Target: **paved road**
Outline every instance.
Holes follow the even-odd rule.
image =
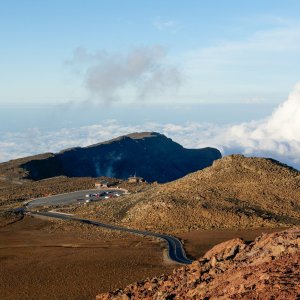
[[[102,223],[96,221],[78,218],[74,217],[71,215],[66,215],[53,212],[37,212],[27,211],[26,214],[40,216],[44,216],[53,218],[57,218],[67,220],[73,220],[92,225],[106,228],[108,229],[121,231],[141,235],[155,237],[163,240],[167,242],[168,248],[168,254],[170,259],[176,262],[183,264],[191,264],[193,261],[187,258],[185,252],[181,243],[178,239],[172,236],[140,230],[131,229],[124,227],[118,226]]]
[[[68,220],[74,220],[85,223],[106,228],[109,229],[122,231],[140,235],[149,236],[155,237],[163,240],[167,242],[168,248],[168,254],[171,260],[183,264],[189,264],[193,261],[187,258],[185,252],[181,243],[178,239],[172,236],[168,235],[160,234],[141,230],[131,229],[124,227],[107,224],[85,219],[77,218],[71,215],[66,215],[53,212],[38,212],[29,210],[42,206],[59,206],[71,204],[76,203],[90,199],[85,195],[92,194],[98,192],[106,192],[122,194],[126,191],[118,189],[113,189],[97,190],[93,189],[91,190],[85,190],[51,196],[34,199],[26,204],[25,213],[33,216],[37,215]]]
[[[38,198],[29,202],[28,202],[27,206],[30,210],[30,208],[35,208],[41,206],[48,206],[65,205],[77,203],[80,202],[77,200],[81,199],[82,202],[88,199],[87,197],[84,197],[88,194],[92,194],[98,192],[114,192],[119,194],[123,194],[124,192],[123,190],[117,189],[107,189],[99,190],[93,189],[91,190],[84,190],[68,193],[51,196]],[[105,198],[103,197],[99,198],[98,199],[98,200],[102,198]]]

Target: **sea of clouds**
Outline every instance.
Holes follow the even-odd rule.
[[[80,146],[85,146],[114,138],[118,136],[134,132],[143,131],[154,131],[162,133],[188,148],[215,147],[219,149],[223,155],[238,153],[250,156],[271,157],[296,168],[300,170],[300,83],[298,83],[285,101],[267,118],[260,120],[234,125],[217,125],[212,123],[190,122],[180,124],[149,122],[138,125],[125,125],[115,120],[106,121],[95,125],[72,128],[63,128],[59,130],[51,131],[41,130],[36,128],[27,130],[23,132],[6,132],[0,138],[0,161],[5,161],[16,158],[46,152],[57,152],[65,148]]]

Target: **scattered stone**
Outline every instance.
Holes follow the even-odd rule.
[[[300,228],[294,228],[279,233],[267,234],[263,235],[247,246],[242,240],[238,239],[231,240],[217,245],[207,252],[204,257],[194,262],[190,265],[174,270],[173,275],[158,277],[162,279],[161,281],[156,278],[144,282],[140,285],[129,286],[123,289],[122,294],[115,297],[115,292],[98,295],[96,300],[128,299],[119,297],[121,296],[128,297],[129,293],[132,300],[147,299],[154,299],[158,300],[167,299],[203,299],[280,299],[285,300],[300,299]],[[217,257],[221,258],[222,262],[218,261]],[[149,283],[151,283],[151,290],[149,290]],[[271,258],[276,256],[276,260]]]

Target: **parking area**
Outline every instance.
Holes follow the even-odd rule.
[[[91,202],[96,201],[122,196],[126,191],[122,189],[104,189],[100,190],[93,189],[91,190],[78,191],[69,193],[38,198],[28,202],[25,206],[29,209],[33,209],[37,207],[46,206],[61,206],[73,204],[82,204]]]
[[[125,193],[122,191],[109,191],[105,190],[107,191],[103,191],[91,193],[86,194],[84,198],[77,199],[78,202],[81,203],[86,203],[98,201],[111,198],[119,197]]]

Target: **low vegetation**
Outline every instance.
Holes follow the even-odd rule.
[[[181,179],[162,185],[152,186],[149,190],[117,199],[109,199],[86,208],[77,208],[76,212],[82,215],[108,222],[121,224],[130,227],[166,232],[175,234],[181,232],[200,229],[268,227],[289,226],[300,223],[300,173],[296,170],[272,160],[260,158],[248,158],[238,155],[232,155],[216,161],[213,166],[191,174]]]

